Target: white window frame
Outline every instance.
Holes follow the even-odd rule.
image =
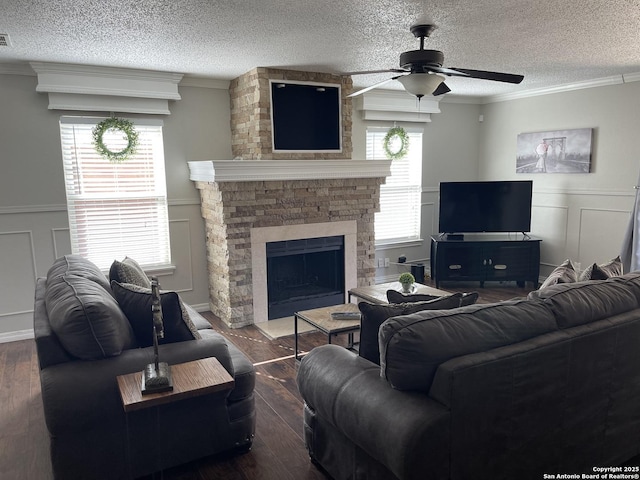
[[[380,188],[380,212],[375,213],[375,246],[393,245],[403,243],[421,242],[421,205],[422,183],[422,147],[423,129],[407,127],[403,127],[409,136],[409,147],[407,155],[401,159],[393,160],[391,166],[391,175]],[[387,159],[383,149],[383,139],[391,127],[367,127],[366,134],[366,159]]]
[[[105,118],[64,116],[59,119],[66,194],[72,253],[86,257],[103,270],[107,270],[114,260],[122,260],[126,255],[134,259],[147,270],[171,269],[170,238],[162,130],[163,122],[159,120],[145,119],[131,119],[139,135],[139,144],[136,154],[121,163],[114,163],[100,156],[93,147],[91,129]]]

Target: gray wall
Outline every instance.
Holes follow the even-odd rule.
[[[534,182],[533,234],[543,238],[542,251],[543,275],[566,258],[580,261],[585,268],[592,261],[602,262],[617,255],[632,204],[640,157],[640,143],[636,141],[640,112],[640,82],[480,105],[457,103],[445,100],[440,103],[441,113],[432,115],[432,122],[424,125],[422,219],[422,242],[378,250],[376,256],[394,262],[401,253],[415,261],[429,262],[429,236],[437,232],[438,185],[440,181],[457,180],[532,178]],[[55,258],[70,251],[64,187],[62,176],[58,118],[71,112],[49,111],[46,95],[36,93],[36,77],[0,74],[0,158],[0,341],[29,337],[32,326],[33,291],[36,277],[45,275]],[[163,117],[172,250],[175,272],[160,279],[163,287],[178,290],[188,303],[205,307],[208,300],[204,226],[200,213],[198,192],[188,178],[187,160],[231,159],[228,90],[180,86],[182,100],[170,103],[171,115]],[[522,132],[583,127],[594,128],[593,173],[566,175],[515,175],[516,135]],[[385,123],[362,121],[358,112],[354,111],[353,134],[354,158],[364,158],[366,126]],[[407,266],[393,265],[377,269],[376,281],[394,280]]]
[[[479,121],[480,105],[440,101],[440,113],[431,114],[431,122],[422,124],[403,123],[402,126],[413,126],[423,129],[422,209],[421,226],[422,241],[409,243],[402,245],[376,249],[376,261],[387,258],[391,261],[389,267],[376,268],[376,283],[397,280],[400,273],[411,270],[408,265],[400,265],[396,263],[400,255],[406,256],[408,261],[424,263],[426,272],[429,272],[429,256],[430,236],[438,233],[438,200],[439,182],[444,181],[466,181],[476,180],[479,175],[479,156],[478,145],[480,141],[481,125]],[[393,123],[362,120],[361,112],[354,110],[353,129],[354,158],[365,158],[366,127],[371,126],[393,127]]]
[[[635,193],[634,187],[640,168],[640,144],[637,140],[640,121],[640,82],[601,87],[487,104],[482,109],[484,120],[481,126],[479,150],[479,179],[533,179],[534,191],[532,218],[532,234],[542,238],[541,255],[541,273],[544,277],[557,265],[567,258],[577,261],[584,268],[595,262],[602,263],[619,254]],[[593,127],[591,174],[515,174],[516,140],[518,133]]]
[[[0,74],[0,102],[4,114],[0,118],[0,303],[0,341],[29,337],[32,326],[33,295],[36,277],[45,275],[55,258],[70,252],[70,246],[58,122],[61,115],[75,113],[49,110],[47,95],[36,93],[37,77]],[[187,160],[231,158],[229,97],[226,89],[179,87],[182,100],[170,103],[171,115],[163,116],[167,183],[173,271],[160,278],[162,288],[178,290],[187,303],[207,307],[208,295],[204,226],[200,212],[199,194],[189,179]]]
[[[585,268],[593,262],[602,263],[618,256],[635,194],[634,188],[640,167],[640,142],[636,141],[640,117],[640,81],[620,85],[592,88],[481,105],[440,102],[441,113],[431,115],[432,122],[424,125],[424,144],[422,226],[422,242],[377,250],[376,259],[390,258],[391,266],[377,269],[376,282],[392,281],[409,267],[394,264],[400,254],[405,254],[409,260],[424,262],[428,272],[430,235],[437,233],[438,185],[440,181],[531,179],[535,182],[532,215],[532,234],[543,239],[541,250],[541,278],[547,277],[549,272],[568,257]],[[591,174],[515,174],[516,142],[518,133],[576,128],[594,128]],[[354,111],[354,154],[363,156],[366,126],[385,125],[378,122],[365,122]]]

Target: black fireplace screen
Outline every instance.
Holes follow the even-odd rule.
[[[268,320],[290,316],[297,311],[344,303],[344,235],[328,237],[272,242],[266,244],[267,268]]]

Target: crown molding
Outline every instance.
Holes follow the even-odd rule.
[[[31,62],[31,66],[38,76],[36,91],[49,94],[49,109],[65,110],[98,111],[155,114],[169,114],[168,100],[180,100],[178,86],[183,74],[130,69],[53,63]]]
[[[228,90],[229,88],[230,82],[231,81],[205,77],[201,77],[185,75],[179,83],[179,87],[191,87],[204,88],[217,89]]]
[[[158,98],[170,100],[180,100],[177,86],[183,76],[182,74],[130,69],[54,63],[30,62],[31,66],[38,76],[38,85],[35,91],[47,93],[67,93],[152,98]]]
[[[36,74],[28,63],[8,63],[0,62],[0,74],[14,75],[31,76],[35,76]]]
[[[180,100],[177,90],[177,86],[222,89],[228,90],[230,81],[206,77],[192,76],[177,73],[157,72],[144,70],[39,62],[24,63],[20,62],[11,63],[7,62],[0,62],[0,74],[34,76],[38,73],[36,69],[46,69],[52,73],[57,72],[61,74],[72,72],[76,75],[89,75],[93,72],[99,76],[105,76],[110,79],[127,78],[138,80],[142,78],[153,79],[170,78],[171,82],[175,82],[176,87],[171,100]],[[640,81],[640,72],[636,72],[549,87],[534,89],[489,96],[466,96],[449,93],[439,97],[423,98],[420,104],[421,108],[429,102],[435,102],[437,111],[432,111],[420,108],[423,113],[439,113],[438,103],[486,104],[519,99],[596,87],[615,85]],[[362,95],[380,95],[392,97],[404,104],[403,111],[416,112],[415,98],[400,90],[377,90]],[[127,96],[127,88],[116,91],[118,95]],[[356,105],[363,100],[357,96],[354,100]],[[412,101],[412,106],[407,110],[406,101]],[[129,90],[130,96],[140,96],[138,91],[134,94]],[[87,91],[75,93],[91,94],[97,92]]]
[[[386,177],[390,175],[391,160],[314,159],[316,160],[226,160],[192,161],[188,162],[191,181],[214,182],[271,181],[294,180],[307,180]]]
[[[523,91],[484,97],[481,103],[485,104],[539,96],[573,91],[578,90],[606,86],[616,85],[638,81],[640,81],[640,73],[633,73],[631,74],[618,75],[555,86],[536,89],[532,89]]]

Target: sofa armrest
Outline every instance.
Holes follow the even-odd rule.
[[[448,472],[449,442],[449,411],[425,394],[393,390],[386,381],[380,377],[380,370],[378,366],[341,347],[333,345],[325,345],[314,349],[303,358],[297,376],[299,391],[309,407],[372,457],[383,464],[400,479],[424,478],[425,472],[429,472],[429,478],[440,478]]]
[[[49,431],[52,435],[68,435],[73,432],[81,432],[109,422],[124,422],[124,412],[116,378],[117,376],[143,370],[154,358],[153,347],[125,350],[120,355],[104,359],[87,361],[79,360],[54,365],[43,369],[40,373],[45,418]],[[233,377],[233,367],[225,339],[220,335],[208,335],[203,339],[160,345],[159,350],[160,360],[171,365],[209,357],[216,357]]]

